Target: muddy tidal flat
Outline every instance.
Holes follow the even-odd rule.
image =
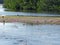
[[[54,17],[42,16],[37,17],[35,16],[36,17],[32,16],[4,16],[4,19],[1,15],[0,18],[0,22],[19,22],[31,24],[60,24],[60,17],[55,17],[57,16]]]

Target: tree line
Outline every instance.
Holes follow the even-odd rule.
[[[60,0],[4,0],[4,7],[12,10],[18,11],[22,10],[25,11],[29,11],[42,12],[47,12],[60,13]]]

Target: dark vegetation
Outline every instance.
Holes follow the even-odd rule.
[[[29,11],[42,12],[47,12],[60,13],[60,0],[4,0],[4,7],[5,7],[9,9],[16,11],[22,11],[20,10],[25,11]]]

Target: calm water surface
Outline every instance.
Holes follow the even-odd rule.
[[[5,25],[2,23],[0,23],[0,45],[60,45],[60,25],[48,25],[50,24],[42,25],[32,25],[21,23],[5,23]]]
[[[0,23],[0,45],[60,45],[60,25],[49,25],[49,24],[46,24],[46,25],[29,25],[29,24],[24,24],[24,23],[5,23],[4,25],[3,23]],[[25,13],[25,12],[9,12],[9,11],[4,11],[5,10],[5,8],[3,8],[3,5],[0,5],[0,14],[1,16],[4,15],[5,17],[6,15],[24,15],[24,16],[57,16],[56,14],[53,15],[53,14],[41,14],[41,13],[40,14],[39,13],[28,13],[27,12]],[[58,16],[59,16],[59,15]]]

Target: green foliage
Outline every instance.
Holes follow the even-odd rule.
[[[4,7],[5,7],[12,10],[19,11],[21,10],[26,11],[27,9],[27,11],[31,10],[32,12],[32,10],[36,12],[49,12],[60,13],[60,0],[4,0]]]

